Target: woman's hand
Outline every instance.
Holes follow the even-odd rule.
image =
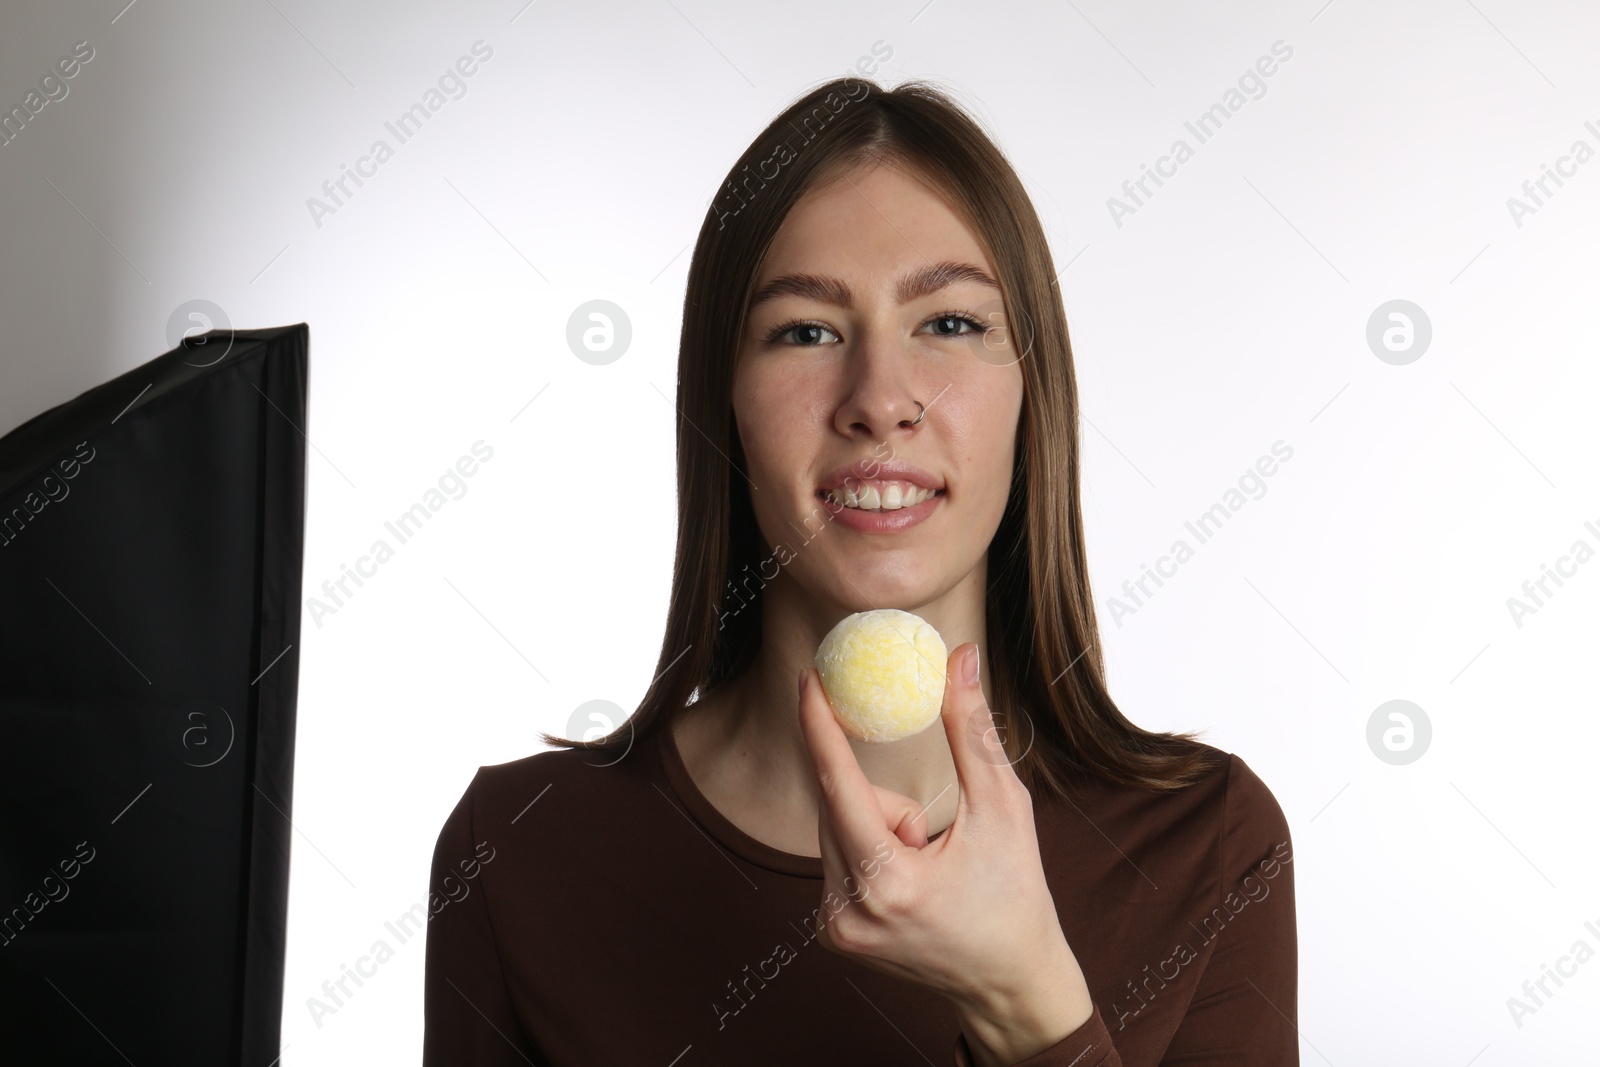
[[[819,837],[824,867],[824,903],[819,939],[824,945],[875,969],[935,989],[954,1002],[973,1055],[980,1065],[1015,1063],[1057,1043],[1091,1017],[1093,1008],[1083,975],[1061,929],[1040,858],[1029,791],[1018,778],[998,740],[978,679],[977,645],[958,646],[949,659],[941,716],[957,774],[958,801],[955,820],[940,838],[928,843],[926,815],[916,801],[868,781],[811,667],[800,674],[800,724],[820,784]]]

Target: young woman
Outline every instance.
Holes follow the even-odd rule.
[[[545,735],[558,749],[479,771],[439,835],[427,948],[425,1065],[944,1064],[1056,1066],[1296,1064],[1296,939],[1289,830],[1274,796],[1242,760],[1183,734],[1150,733],[1124,718],[1107,692],[1088,577],[1079,495],[1078,412],[1069,338],[1046,237],[1018,177],[982,129],[933,86],[840,79],[808,92],[747,148],[706,216],[691,263],[680,346],[677,563],[657,675],[633,717],[608,736],[583,743]],[[846,614],[892,606],[931,622],[951,650],[940,724],[897,743],[858,743],[843,734],[811,665],[820,639]]]

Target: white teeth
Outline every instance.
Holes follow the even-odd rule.
[[[890,482],[882,485],[881,490],[878,485],[846,486],[824,491],[824,495],[837,505],[864,510],[896,510],[915,506],[938,495],[938,491],[906,483]]]

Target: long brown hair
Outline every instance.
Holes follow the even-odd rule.
[[[671,596],[655,677],[634,715],[606,736],[585,742],[541,734],[553,746],[615,752],[650,739],[690,700],[750,667],[762,641],[761,612],[728,609],[759,576],[764,544],[752,510],[731,402],[734,363],[758,269],[791,206],[814,184],[858,163],[907,163],[938,186],[973,228],[994,261],[1013,344],[1023,346],[1024,391],[1011,492],[989,552],[986,669],[1007,752],[1027,788],[1062,796],[1073,778],[1086,776],[1158,790],[1180,789],[1203,774],[1210,752],[1193,734],[1148,732],[1124,717],[1108,693],[1086,561],[1080,502],[1078,404],[1066,319],[1044,230],[1016,173],[983,129],[936,86],[918,80],[887,90],[866,79],[847,77],[825,82],[796,100],[752,142],[732,168],[702,223],[689,271],[680,341],[677,398],[678,533]]]

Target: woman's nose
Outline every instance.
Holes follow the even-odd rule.
[[[864,334],[855,350],[848,353],[849,370],[845,387],[846,393],[836,414],[836,429],[847,435],[861,435],[881,439],[897,428],[908,428],[922,421],[924,398],[918,396],[909,356],[895,338],[885,335]]]

